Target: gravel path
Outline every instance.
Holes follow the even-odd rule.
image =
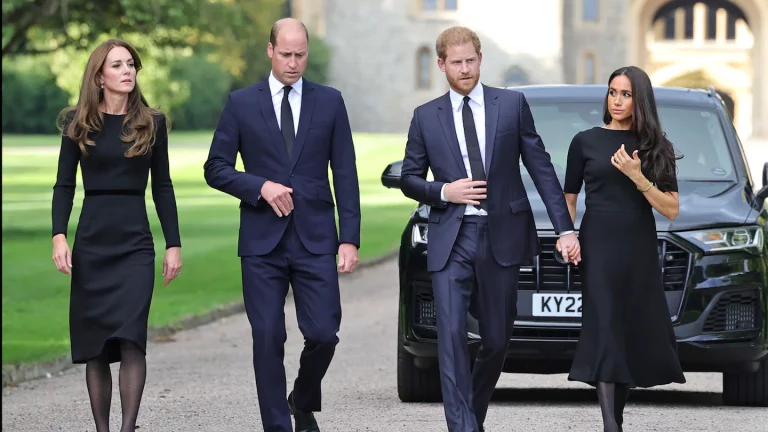
[[[324,411],[317,415],[322,431],[411,431],[426,432],[446,430],[441,404],[401,404],[396,393],[396,354],[395,349],[397,294],[396,262],[390,261],[342,279],[343,316],[339,350],[324,382]],[[172,341],[150,343],[148,380],[139,421],[140,431],[228,432],[261,430],[258,412],[251,359],[250,333],[246,315],[239,314],[202,327],[177,334]],[[566,382],[565,376],[503,375],[490,409],[486,426],[489,431],[553,432],[558,431],[601,431],[600,414],[593,391],[584,385]],[[768,424],[768,410],[723,407],[720,399],[721,381],[718,374],[687,374],[689,383],[634,393],[626,412],[626,431],[721,431],[736,432],[765,431]],[[2,431],[94,431],[81,366],[54,378],[33,381],[2,390]],[[286,359],[289,383],[295,378],[302,341],[296,323],[295,310],[290,300],[287,306],[288,337]],[[119,430],[119,402],[115,367],[112,418],[113,430]]]

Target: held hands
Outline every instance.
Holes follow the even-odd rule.
[[[59,271],[65,274],[71,275],[72,261],[71,252],[64,234],[58,234],[53,237],[53,254],[52,259]]]
[[[580,249],[580,245],[576,235],[573,232],[562,236],[556,241],[556,248],[562,255],[565,261],[570,262],[577,266],[581,260]]]
[[[462,204],[479,205],[481,200],[486,200],[486,181],[474,181],[469,178],[463,178],[455,181],[446,185],[444,193],[445,193],[445,198],[450,202],[457,204]]]
[[[641,162],[638,156],[638,150],[634,151],[631,158],[627,153],[623,143],[621,147],[611,158],[612,165],[621,171],[631,179],[637,178],[642,175],[641,170]]]
[[[339,246],[338,253],[339,258],[337,267],[340,273],[352,273],[354,270],[359,260],[358,257],[358,250],[356,246],[352,244],[348,243],[343,243]]]
[[[291,194],[293,193],[293,189],[270,181],[266,181],[261,188],[261,198],[267,201],[267,202],[273,209],[278,216],[278,217],[287,216],[294,208]]]
[[[163,268],[164,286],[166,286],[180,274],[180,270],[182,266],[181,251],[181,247],[172,247],[167,249],[165,255],[163,263]]]

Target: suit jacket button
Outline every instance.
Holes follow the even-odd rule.
[[[462,216],[457,216],[457,220],[460,221],[462,220]]]

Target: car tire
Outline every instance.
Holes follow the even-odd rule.
[[[747,373],[723,373],[723,401],[725,405],[730,406],[768,407],[768,358],[761,360],[759,369],[755,372]]]
[[[405,350],[403,343],[403,335],[398,328],[397,349],[397,378],[398,396],[402,402],[442,402],[439,367],[436,361],[427,368],[419,368],[414,363],[414,356]]]

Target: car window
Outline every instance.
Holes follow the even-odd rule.
[[[734,179],[734,169],[724,132],[717,114],[714,110],[683,106],[659,105],[658,110],[662,128],[675,147],[677,153],[684,155],[683,159],[678,161],[678,180],[713,180]],[[586,102],[552,103],[540,103],[529,101],[537,130],[541,136],[558,174],[562,176],[565,172],[568,148],[574,135],[583,130],[602,125],[602,104]]]

